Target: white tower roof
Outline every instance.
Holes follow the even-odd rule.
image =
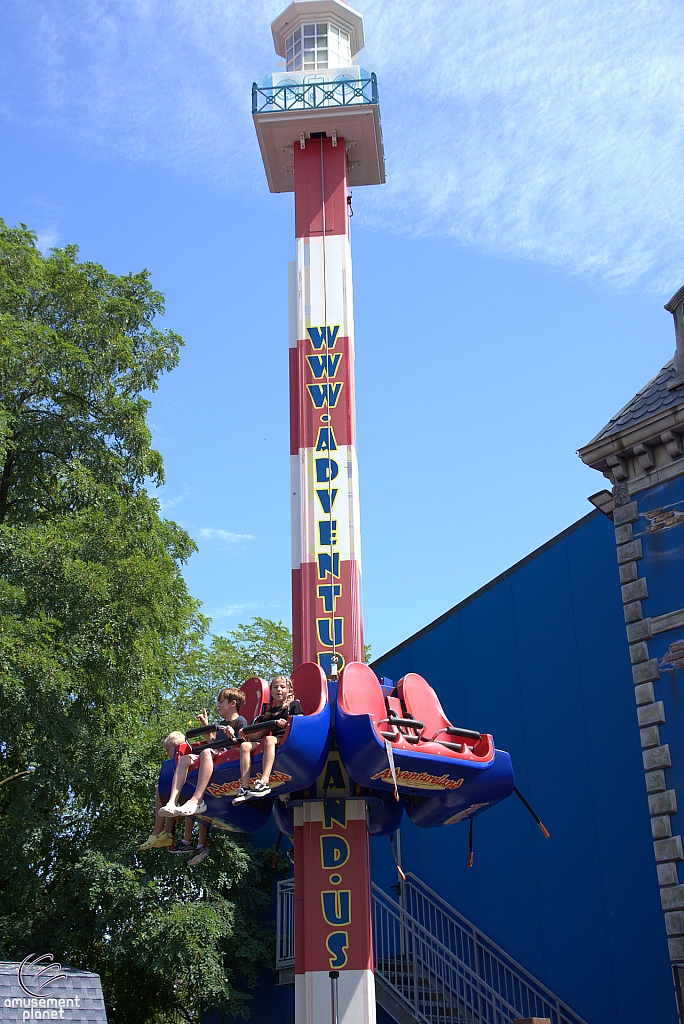
[[[331,21],[349,32],[352,58],[365,46],[363,16],[342,0],[295,0],[272,22],[271,27],[276,53],[282,57],[286,57],[286,39],[303,24],[320,21]]]

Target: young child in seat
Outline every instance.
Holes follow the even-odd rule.
[[[208,856],[208,827],[200,822],[197,848],[193,852],[192,837],[194,819],[188,816],[185,821],[184,838],[177,844],[174,839],[174,830],[176,817],[166,816],[162,812],[162,803],[157,785],[155,789],[155,825],[152,833],[145,842],[140,845],[140,850],[149,850],[155,848],[167,848],[170,854],[194,854],[188,862],[189,866],[195,866]],[[168,758],[175,757],[178,761],[178,751],[184,747],[188,747],[185,735],[178,730],[169,734],[163,742]]]
[[[166,805],[160,808],[160,814],[174,817],[180,815],[191,817],[205,812],[207,808],[202,798],[216,766],[227,759],[230,746],[235,744],[243,727],[247,725],[246,720],[238,713],[245,701],[245,694],[237,688],[225,688],[217,695],[217,708],[223,720],[218,728],[231,740],[229,746],[222,748],[206,748],[196,755],[187,744],[180,748],[169,799]],[[191,798],[180,807],[177,802],[189,771],[199,765],[199,771],[195,792]],[[202,725],[209,724],[206,709],[197,716]]]
[[[166,828],[164,822],[165,816],[161,810],[162,804],[157,785],[155,789],[155,822],[153,831],[146,841],[140,845],[140,850],[169,847],[174,848],[173,830],[175,818],[166,817]],[[163,745],[169,759],[174,757],[176,749],[186,743],[185,734],[179,731],[173,731],[163,740]]]
[[[303,710],[299,701],[294,698],[291,680],[287,677],[277,675],[270,684],[271,701],[264,712],[256,717],[254,723],[275,723],[275,728],[263,733],[252,733],[249,740],[245,739],[241,744],[240,753],[241,785],[232,803],[238,805],[248,800],[266,797],[271,793],[269,782],[277,747],[286,730],[290,716],[303,715]],[[261,777],[250,783],[251,759],[252,752],[263,739],[264,743]]]

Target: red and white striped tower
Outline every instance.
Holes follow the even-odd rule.
[[[354,332],[348,188],[385,181],[376,80],[354,61],[364,42],[362,16],[341,0],[296,0],[271,24],[276,52],[285,59],[288,68],[253,86],[253,116],[271,192],[295,192],[296,262],[290,265],[290,364],[293,638],[294,665],[314,660],[330,675],[331,665],[364,660],[360,586],[361,578],[358,472],[355,441]],[[295,808],[296,1024],[358,1024],[375,1021],[368,838],[365,801],[356,797],[332,752],[320,790],[339,799],[313,800]]]
[[[344,662],[364,660],[360,589],[361,572],[357,459],[355,441],[353,313],[347,186],[347,157],[343,138],[317,137],[306,140],[305,148],[294,148],[296,260],[292,301],[296,318],[290,342],[293,643],[293,664],[316,660],[329,672],[332,653]]]

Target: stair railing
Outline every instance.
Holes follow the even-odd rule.
[[[414,875],[409,873],[401,887],[399,904],[374,884],[372,893],[375,973],[379,986],[385,986],[414,1019],[422,1024],[507,1024],[521,1017],[548,1017],[553,1024],[587,1024],[560,999]],[[294,966],[294,882],[288,879],[278,884],[278,912],[277,969]]]

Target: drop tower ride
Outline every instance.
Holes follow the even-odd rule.
[[[289,336],[292,550],[293,664],[318,663],[330,680],[330,698],[334,701],[337,677],[346,664],[364,661],[361,597],[361,564],[354,383],[354,324],[350,235],[351,187],[384,183],[385,173],[376,79],[355,62],[364,44],[363,16],[341,0],[295,0],[271,25],[276,53],[285,60],[286,70],[270,75],[252,90],[253,115],[270,192],[295,192],[296,263],[289,265]],[[358,1024],[375,1021],[367,808],[359,787],[351,782],[334,748],[311,799],[294,810],[295,876],[295,1017],[298,1024]]]

